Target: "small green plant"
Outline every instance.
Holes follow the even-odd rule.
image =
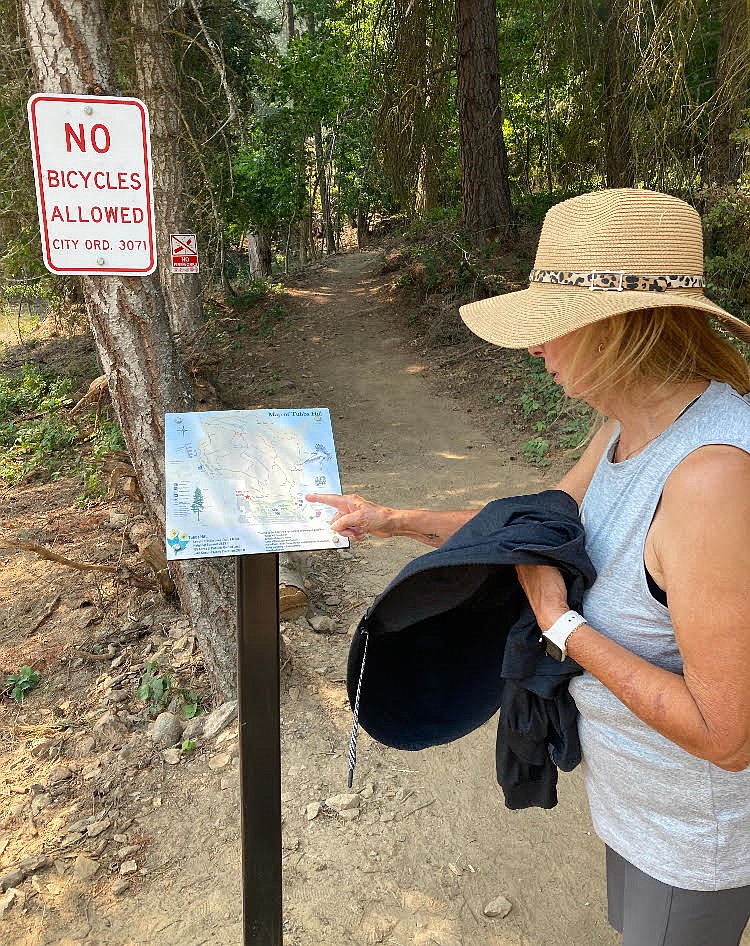
[[[522,444],[520,449],[524,457],[529,461],[540,467],[548,466],[549,462],[548,455],[550,447],[550,442],[546,439],[538,436],[527,441]]]
[[[107,483],[105,478],[99,470],[93,469],[85,471],[83,475],[83,492],[76,498],[75,505],[79,508],[87,508],[98,503],[106,497],[108,489]]]
[[[137,699],[146,702],[149,715],[155,716],[164,711],[171,700],[172,679],[170,674],[161,674],[157,659],[146,663],[136,694]]]
[[[278,303],[263,310],[260,315],[259,324],[257,334],[268,337],[272,335],[277,327],[283,320],[288,319],[289,314],[284,305]]]
[[[7,688],[9,689],[11,697],[20,703],[22,703],[27,693],[34,689],[38,685],[40,678],[40,674],[27,665],[23,665],[20,669],[18,673],[8,675],[6,681]]]
[[[181,754],[187,756],[193,753],[196,747],[196,743],[193,739],[183,740],[181,747]]]
[[[162,673],[157,659],[146,662],[136,693],[136,698],[147,703],[147,711],[150,716],[156,716],[165,711],[176,712],[182,710],[184,719],[191,719],[200,713],[200,696],[191,689],[177,684],[172,674],[168,673]]]

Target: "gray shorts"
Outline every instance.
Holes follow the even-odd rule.
[[[687,890],[662,883],[642,872],[611,849],[606,847],[608,918],[614,929],[623,934],[622,946],[738,946],[744,929],[750,918],[750,886],[714,891]]]

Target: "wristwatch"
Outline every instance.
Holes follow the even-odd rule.
[[[569,610],[556,620],[550,628],[542,633],[540,643],[544,642],[546,653],[551,657],[561,662],[567,658],[567,641],[575,630],[587,621],[577,611]]]

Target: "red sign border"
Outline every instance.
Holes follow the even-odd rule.
[[[43,93],[37,93],[30,98],[28,106],[32,129],[32,144],[34,151],[34,167],[41,220],[44,231],[43,249],[47,268],[54,273],[63,275],[68,274],[97,275],[101,274],[148,275],[154,272],[156,267],[156,256],[154,242],[155,226],[153,216],[153,206],[151,190],[150,143],[147,127],[147,114],[145,104],[139,99],[124,97],[110,97],[75,95],[62,95]],[[92,271],[90,267],[57,267],[51,261],[44,188],[42,183],[36,110],[37,103],[42,102],[77,102],[87,104],[93,103],[118,105],[125,104],[137,106],[141,114],[141,127],[143,147],[149,240],[149,264],[146,268],[106,267]]]

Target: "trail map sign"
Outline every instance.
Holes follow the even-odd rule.
[[[347,547],[349,543],[330,528],[329,522],[334,513],[330,507],[308,503],[303,497],[310,492],[341,493],[341,488],[329,411],[324,408],[184,413],[165,415],[167,559],[177,559]]]
[[[44,263],[55,274],[147,275],[155,270],[156,260],[149,122],[146,106],[139,100],[131,98],[41,94],[34,95],[27,102]]]
[[[197,234],[170,234],[170,243],[172,263],[171,265],[172,273],[199,273],[199,266],[197,247]]]

